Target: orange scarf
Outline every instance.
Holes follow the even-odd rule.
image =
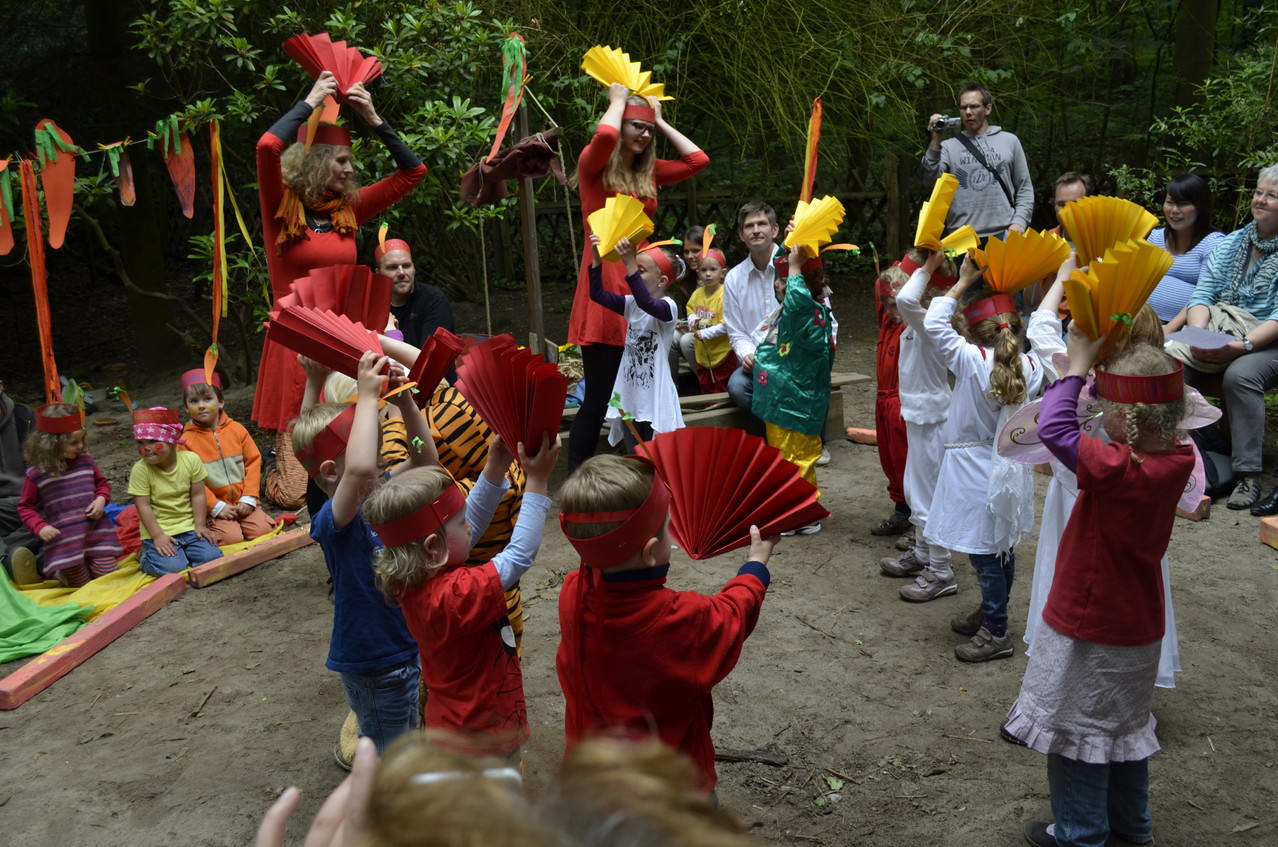
[[[274,218],[281,222],[280,232],[276,240],[277,255],[282,255],[283,248],[287,243],[297,240],[310,240],[310,229],[306,220],[306,208],[295,192],[285,185],[283,197]],[[311,208],[318,215],[328,216],[335,231],[344,236],[353,237],[357,230],[357,224],[353,208],[344,195],[337,195]]]

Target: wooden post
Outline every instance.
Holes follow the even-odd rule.
[[[536,212],[533,180],[527,176],[519,180],[519,201],[530,323],[530,349],[544,354],[546,347],[544,327],[536,222]],[[517,113],[517,130],[519,139],[527,138],[529,134],[526,104],[521,103]]]
[[[884,158],[884,180],[887,197],[887,212],[886,239],[888,251],[887,260],[891,261],[903,254],[903,247],[901,239],[902,227],[902,202],[897,157],[893,152],[887,152]]]

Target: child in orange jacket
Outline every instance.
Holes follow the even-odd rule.
[[[257,538],[274,530],[275,523],[258,505],[261,464],[260,451],[245,427],[226,415],[219,377],[215,372],[209,385],[202,369],[187,371],[182,377],[183,401],[191,420],[186,424],[179,449],[195,453],[202,461],[207,472],[206,493],[208,504],[208,526],[218,547]]]

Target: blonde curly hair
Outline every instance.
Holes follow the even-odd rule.
[[[280,164],[283,181],[298,197],[306,207],[313,207],[332,199],[333,192],[327,187],[330,177],[330,166],[341,152],[351,153],[351,147],[315,143],[307,150],[305,144],[298,142],[289,146],[280,157]],[[345,185],[344,195],[348,202],[352,201],[359,186],[356,173],[352,173]]]
[[[68,462],[63,456],[64,446],[79,430],[68,433],[48,433],[34,428],[26,438],[22,450],[24,459],[29,465],[37,468],[46,475],[55,477],[60,476],[66,469]],[[79,408],[71,404],[53,404],[42,411],[47,417],[61,417],[73,414],[79,416]]]

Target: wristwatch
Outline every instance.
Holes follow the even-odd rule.
[[[1243,337],[1242,342],[1244,348],[1247,353],[1253,352],[1254,348],[1253,342],[1249,338]]]

